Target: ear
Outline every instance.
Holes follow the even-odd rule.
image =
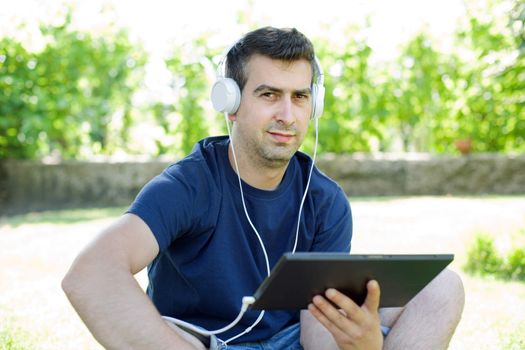
[[[228,114],[228,118],[231,122],[235,122],[237,118],[237,114],[235,113],[233,114]]]

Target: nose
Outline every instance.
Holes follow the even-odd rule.
[[[286,98],[282,98],[279,105],[279,108],[276,114],[275,119],[280,122],[281,122],[286,125],[291,125],[294,121],[293,108],[293,104],[291,99],[292,98],[288,97]]]

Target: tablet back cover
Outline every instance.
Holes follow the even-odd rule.
[[[422,289],[453,260],[453,255],[448,254],[416,255],[352,255],[341,253],[287,253],[277,263],[269,276],[261,285],[254,294],[256,302],[251,305],[251,309],[305,309],[315,295],[322,294],[329,288],[335,288],[347,295],[359,305],[364,302],[366,295],[366,282],[374,278],[379,282],[381,290],[380,307],[396,307],[403,306]]]

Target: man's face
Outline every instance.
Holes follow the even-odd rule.
[[[240,107],[236,114],[229,116],[234,122],[234,135],[237,149],[265,166],[276,167],[286,165],[302,143],[306,134],[311,111],[311,85],[312,73],[310,63],[306,60],[287,62],[273,59],[260,55],[254,55],[249,59],[246,70],[247,81],[242,92]]]

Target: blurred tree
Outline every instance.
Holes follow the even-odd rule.
[[[375,72],[370,66],[370,57],[372,50],[366,43],[365,39],[356,33],[354,29],[349,29],[345,36],[351,39],[344,43],[337,43],[321,40],[316,41],[316,53],[320,58],[321,63],[324,68],[326,94],[324,112],[319,124],[320,131],[319,151],[339,153],[370,150],[370,140],[373,136],[377,141],[383,138],[382,122],[386,115],[384,107],[386,94],[376,84]],[[307,142],[307,149],[311,149],[312,140]]]
[[[391,76],[389,82],[393,88],[392,95],[388,103],[388,109],[391,115],[389,119],[400,137],[404,151],[439,151],[439,144],[435,143],[435,133],[439,133],[442,128],[447,127],[446,120],[449,114],[446,103],[451,96],[444,82],[449,79],[450,69],[447,55],[441,54],[433,49],[431,40],[424,32],[420,32],[404,46],[394,69],[395,74]]]
[[[58,26],[41,26],[42,34],[49,40],[42,52],[30,53],[12,38],[2,38],[0,50],[0,88],[3,92],[0,96],[0,158],[35,158],[51,154],[69,158],[77,156],[83,147],[90,148],[95,153],[109,153],[119,146],[119,141],[109,142],[109,123],[116,110],[122,110],[124,128],[130,124],[124,119],[129,118],[132,94],[140,85],[142,70],[145,60],[145,53],[139,48],[131,45],[124,30],[95,37],[90,34],[70,29],[72,13],[68,12],[63,24]]]
[[[176,141],[171,143],[171,147],[161,142],[157,142],[160,151],[166,152],[170,151],[180,156],[190,153],[195,143],[201,139],[208,136],[212,127],[214,114],[209,107],[210,80],[208,76],[208,70],[213,66],[212,58],[216,53],[209,50],[206,45],[207,39],[205,35],[185,46],[176,48],[173,52],[165,61],[168,68],[173,75],[172,79],[175,83],[176,102],[170,105],[162,104],[157,104],[156,108],[158,112],[156,116],[165,133],[172,136]],[[168,116],[174,113],[178,116],[174,119]]]
[[[525,58],[523,46],[523,6],[523,1],[500,0],[488,3],[488,10],[492,13],[502,12],[502,8],[512,7],[514,10],[502,25],[501,16],[480,16],[473,11],[470,14],[467,28],[458,32],[459,46],[462,50],[459,54],[460,63],[458,67],[456,108],[453,115],[457,129],[455,130],[457,137],[472,137],[476,151],[489,152],[504,152],[525,150],[525,65]]]
[[[415,151],[446,153],[455,152],[454,141],[461,138],[473,139],[475,151],[506,152],[525,151],[525,0],[488,0],[481,2],[466,0],[469,10],[465,25],[457,31],[457,43],[455,52],[440,52],[429,34],[420,32],[402,46],[400,54],[393,62],[376,62],[366,38],[366,28],[348,28],[340,40],[315,39],[316,52],[324,69],[326,92],[324,113],[320,123],[319,151],[340,153],[396,150]],[[139,129],[138,138],[144,138],[143,124],[136,126],[139,113],[148,118],[148,139],[153,146],[147,148],[151,155],[170,154],[181,156],[189,152],[195,142],[208,135],[225,130],[222,116],[213,111],[209,99],[213,62],[218,53],[206,46],[213,34],[207,33],[184,45],[176,47],[164,62],[171,73],[173,98],[170,102],[151,99],[139,110],[132,103],[132,96],[141,86],[146,55],[139,46],[131,44],[125,31],[110,30],[98,36],[71,29],[71,13],[67,14],[62,26],[41,26],[48,43],[41,52],[29,52],[13,38],[2,38],[0,46],[0,157],[35,158],[51,154],[67,157],[90,154],[113,153],[118,149],[134,153],[143,151],[146,147],[128,131]],[[313,136],[305,141],[304,150],[311,151],[313,147]],[[481,3],[485,6],[482,10],[473,10]]]
[[[9,38],[3,38],[0,42],[0,93],[0,158],[12,157],[17,158],[30,158],[37,154],[41,143],[39,132],[31,132],[30,129],[43,130],[43,121],[38,117],[36,105],[39,98],[26,92],[33,87],[35,81],[31,75],[36,66],[36,61],[33,55],[26,51],[21,44]]]

